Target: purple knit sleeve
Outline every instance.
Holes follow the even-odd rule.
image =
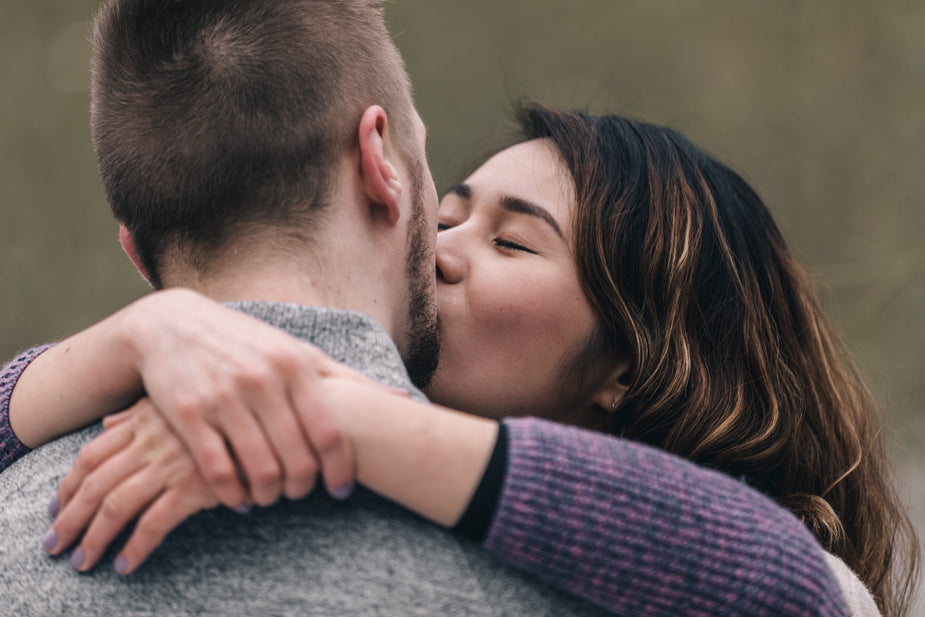
[[[0,373],[0,473],[31,450],[21,443],[10,426],[9,409],[12,392],[22,373],[35,358],[53,345],[49,344],[30,349],[17,356],[3,367]]]
[[[848,615],[836,580],[826,565],[821,547],[798,519],[766,497],[734,479],[655,448],[593,432],[531,418],[505,420],[509,436],[507,473],[495,516],[482,546],[512,565],[620,615],[713,617],[771,615],[836,616]]]

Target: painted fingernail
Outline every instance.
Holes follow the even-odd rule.
[[[59,499],[57,495],[55,495],[50,502],[48,506],[48,511],[51,516],[56,517],[59,512],[60,508],[60,503]]]
[[[84,552],[80,547],[75,551],[74,551],[71,557],[71,563],[74,568],[78,569],[84,564],[85,558]]]
[[[354,488],[352,484],[348,484],[342,486],[334,491],[332,496],[336,499],[342,501],[348,499],[353,493]]]
[[[55,530],[52,528],[46,532],[41,541],[41,545],[45,551],[49,552],[53,550],[57,544],[57,536]]]
[[[114,564],[114,568],[116,572],[122,575],[128,574],[129,567],[126,558],[121,556],[116,559]]]
[[[250,513],[252,508],[249,504],[240,504],[235,510],[238,514],[245,515]]]

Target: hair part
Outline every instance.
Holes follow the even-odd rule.
[[[392,134],[409,141],[413,133],[410,85],[400,56],[388,35],[379,0],[322,1],[318,0],[110,0],[96,16],[93,40],[91,130],[104,189],[116,218],[128,227],[137,251],[155,286],[159,286],[164,257],[180,253],[192,267],[203,268],[229,242],[255,226],[316,228],[331,195],[340,158],[356,145],[356,128],[365,107],[379,103],[389,115]]]
[[[625,393],[607,422],[606,431],[643,441],[746,480],[800,517],[825,548],[842,558],[870,588],[883,614],[902,615],[909,609],[920,556],[914,530],[893,488],[876,406],[822,310],[811,280],[791,255],[767,208],[751,187],[734,171],[712,158],[675,130],[618,117],[568,112],[528,101],[518,106],[518,119],[526,139],[551,138],[576,184],[577,205],[572,220],[576,258],[583,288],[599,319],[602,335],[589,342],[591,352],[621,350],[632,364]]]

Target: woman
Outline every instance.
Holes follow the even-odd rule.
[[[536,414],[643,441],[745,480],[798,514],[827,550],[842,558],[869,587],[885,614],[902,614],[917,564],[911,529],[887,482],[873,405],[830,330],[809,287],[759,199],[737,174],[703,154],[676,132],[619,118],[599,118],[531,106],[520,113],[527,142],[502,153],[449,193],[442,206],[437,259],[439,300],[446,354],[429,394],[434,401],[489,416]],[[370,443],[356,437],[359,480],[418,511],[427,511],[399,486],[377,487],[389,478],[364,480],[362,459]],[[370,392],[339,384],[342,407],[348,411]],[[422,512],[445,525],[456,521],[462,508],[457,504],[444,513]],[[376,392],[380,404],[397,409],[415,404]],[[79,481],[62,487],[63,516]],[[581,580],[567,587],[583,594]],[[476,462],[475,484],[485,461]],[[198,507],[218,503],[209,495]],[[468,503],[471,487],[457,502]]]

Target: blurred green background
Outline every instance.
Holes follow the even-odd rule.
[[[678,128],[744,174],[764,196],[796,253],[815,270],[832,316],[883,406],[903,490],[917,519],[925,520],[925,378],[925,203],[925,2],[842,0],[718,1],[512,1],[394,0],[386,4],[388,21],[414,82],[418,107],[430,130],[430,161],[439,189],[456,180],[469,163],[508,126],[506,112],[513,97],[528,94],[563,105],[622,113]],[[62,337],[88,325],[144,293],[146,288],[118,247],[116,231],[97,180],[88,127],[88,21],[99,2],[89,0],[0,0],[0,358],[35,343]]]

